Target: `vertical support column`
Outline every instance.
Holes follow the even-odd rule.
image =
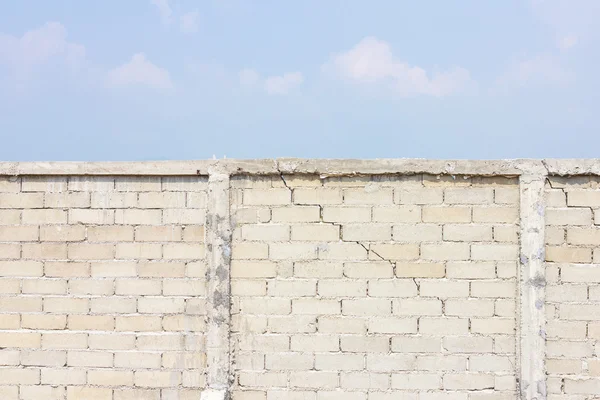
[[[533,173],[526,172],[520,178],[520,238],[521,242],[519,279],[520,307],[519,311],[520,319],[520,335],[518,343],[519,379],[520,399],[525,400],[541,400],[546,398],[545,339],[545,243],[545,212],[544,189],[546,177],[545,172]]]
[[[230,222],[230,178],[228,174],[217,169],[209,171],[208,190],[208,209],[206,223],[207,272],[207,327],[206,338],[207,366],[207,385],[201,396],[201,400],[229,400],[230,372],[230,279],[231,245],[232,232]]]

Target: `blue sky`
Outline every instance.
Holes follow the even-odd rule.
[[[386,158],[409,157],[442,158],[598,157],[600,138],[598,126],[600,39],[600,3],[596,0],[411,1],[395,0],[262,1],[234,0],[131,0],[125,1],[23,0],[0,2],[0,160],[138,160],[293,157],[336,158]]]

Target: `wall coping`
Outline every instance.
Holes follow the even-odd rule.
[[[565,176],[580,175],[600,175],[600,159],[518,159],[496,160],[441,160],[401,158],[397,159],[317,159],[280,158],[274,159],[239,160],[235,159],[175,161],[105,162],[0,162],[0,175],[8,176],[31,175],[66,175],[99,176],[105,175],[138,176],[185,176],[208,175],[215,172],[237,175],[247,174],[258,175],[283,174],[318,174],[324,177],[331,176],[371,175],[380,174],[416,174],[490,176],[551,175]]]

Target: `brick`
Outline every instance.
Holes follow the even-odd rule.
[[[72,260],[96,260],[113,259],[115,252],[114,245],[104,244],[71,243],[67,245],[68,258]]]
[[[445,269],[443,263],[437,263],[420,262],[416,263],[397,263],[395,271],[396,271],[396,276],[400,278],[429,277],[444,277],[445,273]]]
[[[368,329],[369,333],[393,334],[412,333],[417,333],[417,319],[413,318],[384,318],[377,317],[369,319],[368,323]]]
[[[33,332],[0,332],[0,347],[5,348],[40,348],[41,340],[41,334]]]
[[[201,225],[189,225],[184,227],[183,232],[183,241],[188,242],[205,242],[205,227]]]
[[[309,205],[314,205],[318,204],[320,205],[341,204],[343,199],[341,190],[334,188],[298,188],[294,189],[293,200],[294,204]]]
[[[299,371],[312,369],[314,362],[313,355],[298,353],[279,353],[275,354],[266,354],[265,364],[266,370],[294,370]]]
[[[106,388],[91,387],[81,386],[67,386],[67,400],[112,400],[112,389]]]
[[[124,389],[114,389],[114,400],[160,400],[161,395],[160,390],[156,389],[137,389],[128,388]],[[185,397],[177,395],[177,397],[163,397],[166,395],[162,395],[164,400],[192,400]]]
[[[134,225],[160,225],[162,222],[162,210],[136,209],[117,209],[115,212],[115,224]]]
[[[121,259],[161,259],[163,255],[163,247],[161,244],[151,243],[116,243],[115,250],[115,254],[114,258]]]
[[[337,336],[314,334],[312,335],[293,335],[290,339],[290,348],[292,351],[309,352],[321,352],[338,351],[340,347],[339,342],[340,339]]]
[[[470,242],[473,241],[492,241],[492,227],[487,225],[476,225],[478,224],[468,225],[463,224],[457,225],[449,225],[444,225],[443,232],[443,237],[444,241]]]
[[[34,350],[32,351],[22,351],[21,356],[21,364],[25,366],[53,366],[60,367],[66,364],[67,355],[66,351],[44,351]]]
[[[162,326],[165,331],[195,331],[204,332],[206,328],[206,324],[203,316],[183,315],[176,315],[172,316],[164,316]],[[159,330],[157,329],[151,329],[154,330]]]
[[[582,364],[581,360],[557,359],[546,359],[546,366],[548,374],[576,374],[581,373],[582,368]]]
[[[359,316],[367,316],[372,315],[384,316],[391,315],[391,301],[387,299],[374,299],[367,298],[363,299],[346,299],[342,300],[342,315]]]
[[[136,339],[135,335],[118,333],[90,333],[88,339],[89,349],[104,350],[131,350],[135,348]]]
[[[91,226],[87,228],[87,238],[89,242],[122,242],[133,241],[133,227],[125,226]]]
[[[555,262],[588,263],[592,262],[592,250],[588,248],[571,247],[563,246],[546,246],[546,261]]]
[[[471,333],[488,334],[515,334],[515,322],[513,318],[489,318],[487,319],[471,319]]]
[[[592,304],[560,304],[560,318],[567,320],[587,320],[592,321],[596,319],[600,313],[600,305]]]
[[[497,204],[518,204],[520,198],[519,189],[515,188],[495,188],[494,192],[495,192],[494,202]]]
[[[53,262],[47,261],[44,265],[44,275],[47,277],[70,278],[75,277],[89,277],[91,273],[90,263],[80,262]]]
[[[421,258],[427,260],[439,260],[443,261],[448,260],[468,260],[470,256],[469,243],[450,243],[428,244],[424,243],[421,247]]]
[[[50,225],[48,226],[40,226],[40,240],[43,241],[62,242],[81,241],[86,238],[86,226],[56,225]],[[33,227],[26,227],[31,229]]]
[[[39,399],[52,400],[63,400],[65,397],[65,387],[56,387],[44,385],[45,386],[20,386],[20,395],[22,400],[35,400]],[[6,397],[2,396],[3,400]],[[15,400],[18,398],[15,395]],[[11,398],[6,399],[11,400]],[[1,389],[0,392],[1,395]]]
[[[367,295],[367,283],[363,281],[351,280],[328,280],[326,279],[318,281],[318,295],[324,297],[361,297]]]
[[[476,297],[492,297],[496,298],[501,297],[506,297],[510,298],[516,296],[516,287],[515,282],[511,281],[475,281],[471,283],[471,296]]]
[[[24,280],[22,284],[22,294],[66,294],[67,290],[67,281],[60,279],[38,279],[36,280]]]
[[[379,372],[408,371],[415,369],[416,359],[415,355],[399,354],[371,354],[366,355],[366,366],[368,371]]]
[[[238,242],[233,244],[232,249],[232,259],[267,259],[269,256],[269,248],[268,244],[264,243],[248,242]]]
[[[493,231],[494,241],[503,242],[518,243],[519,238],[519,234],[518,227],[514,226],[506,225],[502,225],[500,226],[494,226]]]
[[[239,345],[241,350],[265,351],[268,352],[281,352],[290,350],[290,337],[283,335],[245,335],[239,338]]]
[[[87,375],[87,383],[91,385],[112,386],[129,386],[133,385],[133,371],[110,370],[104,369],[99,369],[97,370],[88,370]]]
[[[317,259],[317,244],[297,243],[269,243],[269,258],[274,260],[291,259],[298,260]]]
[[[428,355],[418,355],[416,363],[416,369],[426,371],[466,371],[467,367],[467,362],[468,360],[466,356],[449,355],[445,356],[436,355],[432,356]]]
[[[423,222],[430,223],[466,223],[471,222],[471,216],[472,212],[471,207],[455,206],[451,207],[443,206],[424,206],[422,210],[422,216]]]
[[[493,262],[448,262],[446,265],[446,277],[452,279],[494,279],[496,268]]]
[[[420,285],[420,295],[427,297],[437,297],[441,298],[458,297],[469,297],[469,282],[440,280],[421,280]]]
[[[517,207],[509,207],[497,206],[495,207],[473,207],[473,222],[478,223],[501,223],[512,224],[517,222],[519,217],[519,213]]]
[[[256,225],[242,225],[241,230],[241,235],[244,240],[284,241],[288,241],[290,238],[290,227],[287,225],[276,224],[260,225]],[[295,229],[293,240],[313,240],[314,236],[309,232],[314,225],[299,225],[294,227]],[[310,239],[305,239],[306,237],[310,237]],[[318,233],[322,233],[320,229]]]
[[[178,243],[168,243],[163,245],[163,257],[166,259],[200,259],[204,257],[205,253],[204,247],[196,244]]]
[[[384,374],[365,372],[354,372],[346,373],[342,372],[340,384],[341,388],[346,389],[387,389],[389,386],[389,378],[388,374]]]
[[[388,353],[390,348],[389,338],[381,336],[358,336],[344,335],[340,337],[340,348],[342,352],[357,353],[371,352],[378,353]],[[328,351],[338,351],[336,349]]]
[[[364,356],[359,354],[317,354],[314,358],[315,370],[336,371],[341,371],[362,370],[364,367]],[[310,357],[311,362],[309,367],[304,369],[312,369],[312,357]]]
[[[109,352],[80,351],[79,351],[69,350],[67,353],[67,365],[77,367],[113,367],[113,353]]]
[[[71,350],[88,348],[88,338],[86,333],[72,333],[54,332],[52,333],[42,333],[41,344],[42,349],[67,349]]]
[[[363,245],[357,243],[333,242],[329,242],[318,246],[319,259],[334,260],[363,260],[367,259],[367,251]]]
[[[91,193],[91,207],[96,208],[105,209],[109,208],[113,209],[132,208],[137,207],[137,198],[138,194],[134,192],[129,193],[125,192],[98,191]]]
[[[269,316],[267,323],[269,332],[274,333],[312,333],[316,331],[317,321],[317,316],[303,316],[293,315],[291,316]]]
[[[0,276],[5,277],[11,277],[15,276],[22,277],[38,277],[42,276],[43,272],[43,265],[41,262],[33,261],[0,261]]]
[[[276,276],[277,264],[270,261],[248,261],[246,260],[242,261],[231,261],[231,279],[240,278],[258,278],[262,277],[267,278],[271,278]]]
[[[392,337],[391,348],[392,352],[405,353],[438,353],[442,351],[441,342],[441,338],[422,337],[396,336]]]
[[[300,278],[341,278],[343,273],[343,263],[321,261],[310,261],[306,262],[294,262],[294,276]]]
[[[291,204],[291,190],[287,188],[273,188],[271,189],[245,189],[243,192],[243,204],[248,205],[280,205]]]
[[[0,312],[38,312],[42,310],[42,297],[20,297],[0,297]],[[3,318],[5,317],[3,314]]]
[[[206,219],[206,211],[203,209],[164,209],[163,214],[162,222],[165,224],[196,224],[201,225],[205,223]]]
[[[545,216],[547,226],[548,225],[592,225],[592,211],[588,208],[547,208]]]
[[[351,278],[389,278],[393,277],[393,266],[387,262],[365,262],[361,263],[344,263],[344,276]]]
[[[419,258],[419,248],[418,244],[370,244],[370,259],[373,259],[377,260],[382,258],[388,260],[413,260]]]
[[[493,351],[493,342],[491,337],[459,336],[454,337],[452,336],[445,336],[443,339],[443,345],[446,350],[453,353],[488,353]]]
[[[239,381],[240,385],[244,386],[257,387],[272,388],[277,387],[286,387],[288,381],[286,373],[278,372],[267,372],[263,373],[253,372],[241,372],[239,375]]]
[[[313,206],[295,206],[293,207],[277,207],[272,209],[272,222],[277,223],[286,223],[295,222],[299,223],[304,222],[320,222],[320,208]]]
[[[20,223],[21,219],[21,211],[19,210],[7,209],[0,209],[0,225],[16,225]],[[2,232],[2,230],[0,227],[0,232]]]
[[[3,176],[1,177],[0,178],[0,192],[9,192],[16,193],[20,191],[21,185],[21,178],[14,176]]]
[[[135,230],[135,240],[145,242],[163,242],[180,241],[182,238],[182,229],[180,226],[172,225],[166,226],[138,226]],[[122,227],[126,229],[129,236],[129,230],[133,231],[133,227]],[[129,241],[134,240],[127,235],[128,239],[122,241]],[[133,237],[133,233],[131,233],[131,237]]]
[[[348,224],[343,226],[342,234],[343,240],[350,241],[387,241],[391,240],[392,230],[391,226],[387,224]]]
[[[362,334],[366,333],[366,321],[360,318],[346,317],[335,317],[323,316],[318,319],[319,332],[326,333],[349,333]]]
[[[180,298],[152,297],[143,297],[138,299],[137,312],[142,313],[162,314],[163,313],[169,314],[178,313],[183,313],[185,310],[185,303],[184,299]],[[135,312],[134,310],[129,312]]]
[[[590,266],[580,265],[564,265],[560,267],[561,279],[563,282],[584,283],[600,283],[600,269],[594,265]]]
[[[491,317],[494,313],[494,301],[485,299],[450,299],[445,302],[445,313],[449,316],[459,316],[463,317],[480,316],[484,317],[487,316]]]
[[[45,243],[27,243],[22,245],[22,251],[21,258],[25,259],[48,260],[67,259],[67,247],[65,244]]]
[[[378,279],[376,280],[370,280],[368,284],[368,292],[370,297],[412,297],[417,295],[417,288],[416,284],[413,280],[403,279],[392,279],[390,280]],[[319,288],[321,284],[319,281]]]
[[[600,207],[600,190],[595,190],[571,189],[566,192],[567,205],[571,207]],[[564,192],[560,191],[552,191],[555,192],[562,192],[564,197]]]
[[[329,315],[340,314],[341,310],[340,302],[337,300],[333,300],[314,298],[307,298],[303,299],[292,299],[292,314],[324,314]]]
[[[59,313],[87,313],[89,310],[89,299],[83,298],[74,298],[52,297],[44,297],[43,308],[44,312]],[[112,282],[111,285],[112,288]]]
[[[117,279],[115,287],[115,294],[120,295],[160,295],[162,290],[162,286],[160,281],[156,280],[125,279]]]
[[[336,241],[340,239],[340,228],[341,227],[329,224],[309,224],[305,225],[293,225],[291,228],[291,239],[299,241]],[[282,238],[289,236],[289,233],[285,232],[285,234],[281,229],[278,238],[272,241],[279,241],[288,240]],[[268,238],[263,239],[264,240],[272,240]],[[269,226],[263,226],[263,229]]]
[[[22,211],[22,223],[28,225],[41,224],[67,224],[67,212],[63,210],[53,209],[26,209]]]
[[[112,296],[110,297],[91,298],[90,303],[90,309],[92,313],[132,313],[136,312],[136,302],[134,298]]]
[[[317,281],[291,280],[289,281],[270,281],[268,284],[268,290],[267,292],[269,296],[290,296],[295,297],[312,296],[316,296],[316,287]]]
[[[181,278],[186,276],[186,265],[182,262],[141,262],[137,264],[137,273],[139,277],[150,278],[154,277],[157,278]],[[187,265],[189,266],[193,263],[189,263]],[[200,276],[204,276],[203,272]]]
[[[45,208],[85,208],[90,207],[91,203],[89,193],[46,193],[44,197],[44,204]]]
[[[23,209],[42,208],[44,199],[42,193],[0,193],[0,208],[5,209],[9,209],[13,208],[18,209]]]
[[[473,390],[494,389],[494,377],[492,374],[470,373],[464,373],[458,374],[450,373],[443,376],[443,388],[446,390]]]
[[[391,384],[392,388],[406,390],[422,389],[425,390],[441,388],[441,378],[438,374],[430,373],[394,373],[392,375]]]
[[[323,209],[323,221],[332,223],[349,223],[367,222],[371,221],[371,207],[346,207],[324,206]]]
[[[113,224],[114,220],[115,210],[97,209],[68,209],[68,218],[69,224]]]
[[[443,194],[444,190],[441,188],[433,188],[411,187],[410,190],[396,190],[396,202],[400,204],[413,204],[417,205],[440,204],[443,202]]]
[[[20,242],[37,241],[39,238],[39,228],[36,226],[0,226],[0,241]]]
[[[392,305],[394,315],[409,316],[417,315],[434,316],[441,315],[442,311],[442,304],[440,300],[436,299],[407,298],[405,299],[394,299]]]
[[[114,329],[115,324],[114,317],[110,316],[102,315],[69,315],[68,320],[68,329],[73,330],[96,330],[109,331]]]
[[[60,330],[65,329],[66,325],[66,316],[62,315],[50,315],[28,314],[24,314],[21,318],[21,327],[25,329],[54,330]]]
[[[466,318],[443,318],[421,317],[419,320],[419,333],[427,335],[437,336],[454,335],[466,335],[469,331],[469,320]]]
[[[397,206],[393,207],[374,207],[372,213],[372,220],[376,222],[411,223],[417,223],[421,221],[421,208],[417,206]]]
[[[399,242],[433,242],[442,240],[442,226],[433,224],[418,224],[414,225],[402,224],[402,225],[393,225],[393,240]]]
[[[13,385],[35,385],[40,383],[40,369],[30,368],[25,369],[21,368],[2,368],[2,374],[0,374],[0,385],[12,384]]]
[[[494,193],[492,188],[469,188],[451,187],[445,189],[444,196],[444,202],[447,204],[489,204],[493,202]]]
[[[564,392],[568,394],[580,394],[595,395],[600,392],[600,379],[596,378],[580,380],[569,379],[565,379],[564,384]]]
[[[82,294],[89,295],[89,294],[96,295],[109,295],[114,294],[114,281],[110,279],[79,279],[75,280],[69,280],[69,294],[82,295]],[[63,299],[66,300],[84,300],[82,299]]]
[[[0,291],[3,295],[10,294],[16,294],[20,293],[21,289],[20,288],[21,283],[19,279],[9,279],[1,278],[0,281]]]

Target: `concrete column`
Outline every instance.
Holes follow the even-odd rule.
[[[519,369],[518,373],[520,394],[522,400],[540,400],[546,398],[545,340],[545,263],[545,212],[544,189],[546,174],[540,171],[536,173],[526,173],[520,177],[520,234],[521,244],[520,252],[519,285],[520,305],[519,309],[520,319],[517,346],[517,357],[519,361]]]
[[[229,390],[231,373],[230,368],[230,344],[229,340],[230,324],[230,279],[231,245],[232,231],[230,221],[230,178],[228,174],[219,170],[209,170],[208,193],[208,206],[206,226],[207,272],[207,329],[206,336],[207,370],[207,385],[201,396],[201,400],[225,400],[230,398]]]

